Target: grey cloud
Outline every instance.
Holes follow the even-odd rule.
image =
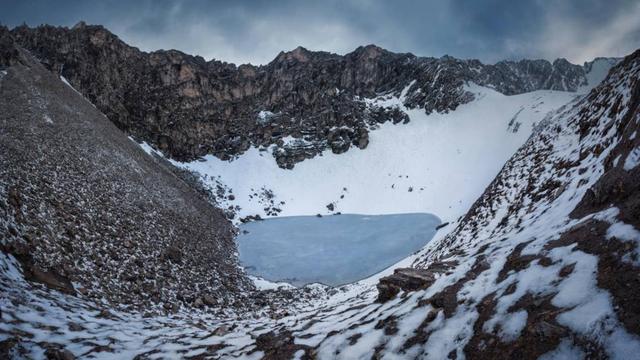
[[[237,63],[266,63],[275,57],[279,51],[292,49],[299,45],[312,49],[346,53],[363,44],[373,43],[393,51],[413,53],[424,56],[440,56],[447,54],[464,58],[478,58],[488,63],[503,59],[565,57],[575,62],[581,62],[596,56],[622,56],[640,46],[640,20],[640,9],[637,1],[617,0],[612,1],[596,0],[509,1],[503,0],[469,1],[373,1],[361,0],[345,1],[331,0],[322,2],[310,1],[213,1],[197,0],[175,1],[120,1],[112,0],[97,2],[66,0],[53,2],[41,0],[29,1],[2,0],[0,22],[14,26],[26,21],[30,26],[45,23],[70,26],[80,20],[104,25],[129,43],[144,50],[175,48],[190,53]]]

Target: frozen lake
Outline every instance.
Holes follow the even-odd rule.
[[[274,218],[240,225],[241,232],[237,239],[240,261],[249,274],[256,275],[272,281],[286,281],[297,286],[316,282],[335,286],[353,282],[365,278],[390,266],[424,246],[434,235],[436,226],[440,224],[440,219],[434,215],[422,213],[411,214],[369,215],[346,214],[319,217],[315,216],[299,216]]]

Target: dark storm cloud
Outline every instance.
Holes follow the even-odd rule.
[[[274,58],[280,50],[289,50],[301,45],[311,49],[346,53],[360,45],[374,43],[390,50],[426,56],[440,56],[446,54],[466,58],[478,58],[489,63],[501,59],[566,57],[577,63],[598,56],[622,56],[640,46],[640,2],[633,0],[591,0],[507,1],[503,0],[469,1],[458,0],[446,1],[294,1],[212,1],[198,0],[176,1],[50,1],[0,0],[0,22],[12,26],[25,22],[30,25],[45,23],[70,26],[80,20],[104,25],[129,43],[145,50],[175,48],[191,53],[238,63],[246,62],[265,63]]]

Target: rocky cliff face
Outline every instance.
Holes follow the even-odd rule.
[[[71,29],[48,26],[35,28],[17,27],[10,32],[19,44],[30,51],[52,71],[63,76],[101,110],[121,129],[139,140],[148,142],[174,159],[186,161],[211,153],[225,160],[241,153],[251,146],[264,147],[274,145],[273,155],[281,167],[292,168],[294,164],[329,148],[335,153],[343,153],[353,146],[364,148],[368,145],[368,131],[378,123],[388,121],[399,122],[408,121],[408,116],[397,108],[368,105],[363,99],[383,95],[398,95],[405,89],[407,108],[419,108],[428,113],[450,111],[474,97],[463,88],[465,83],[471,81],[509,95],[542,89],[573,91],[586,84],[585,68],[560,59],[550,63],[544,60],[505,61],[488,66],[477,60],[461,60],[450,57],[428,58],[392,53],[370,44],[343,56],[324,52],[312,52],[302,48],[280,53],[272,62],[263,66],[235,65],[188,55],[174,50],[145,53],[127,45],[103,27],[80,24]]]

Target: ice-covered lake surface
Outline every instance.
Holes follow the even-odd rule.
[[[439,218],[431,214],[423,213],[375,215],[344,214],[319,217],[315,216],[298,216],[274,218],[240,225],[241,232],[237,239],[240,261],[248,273],[273,281],[285,281],[297,286],[316,282],[336,286],[357,281],[385,269],[419,249],[432,239],[440,222]]]

